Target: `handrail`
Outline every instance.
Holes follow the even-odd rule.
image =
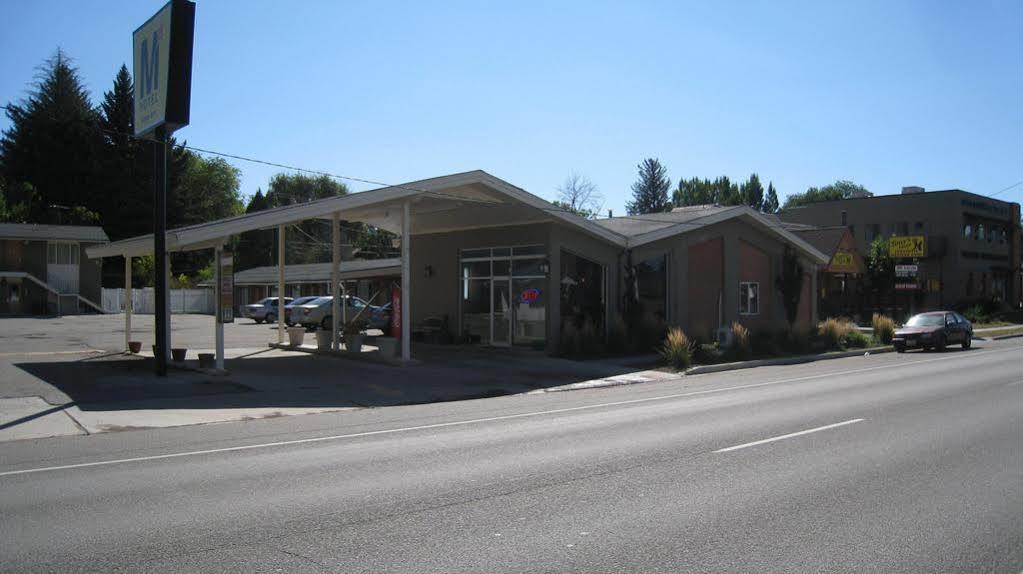
[[[59,297],[72,294],[62,294],[49,284],[41,280],[32,274],[24,271],[0,271],[0,277],[6,277],[28,279],[42,287],[48,291]],[[101,306],[79,294],[74,294],[78,299],[90,306],[101,314],[106,314]]]

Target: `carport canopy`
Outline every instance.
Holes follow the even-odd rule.
[[[410,360],[410,298],[409,265],[410,239],[412,235],[559,221],[567,223],[588,234],[621,247],[627,246],[625,237],[546,201],[485,172],[477,170],[280,207],[166,231],[167,252],[215,249],[218,253],[229,237],[248,231],[276,228],[283,230],[286,226],[313,219],[323,219],[332,221],[332,256],[333,284],[339,281],[340,253],[340,220],[360,222],[401,235],[401,347],[403,360]],[[126,271],[130,274],[130,258],[154,253],[154,235],[150,234],[87,248],[89,258],[126,257]],[[283,259],[284,233],[278,232],[279,294],[284,290],[286,263]],[[339,310],[335,308],[332,348],[338,350],[338,324]],[[284,313],[278,314],[278,344],[284,344]],[[218,366],[222,366],[222,329],[218,323]],[[130,325],[130,310],[126,309],[126,346]],[[130,275],[125,289],[130,290]]]

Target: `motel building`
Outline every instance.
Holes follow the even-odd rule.
[[[329,265],[331,285],[341,285],[343,269],[352,265],[342,261],[340,221],[362,222],[400,235],[400,257],[386,273],[399,288],[400,351],[403,361],[414,357],[414,342],[427,325],[444,325],[458,343],[494,347],[532,347],[556,353],[564,326],[585,324],[606,336],[612,323],[628,311],[653,327],[680,326],[691,336],[714,341],[720,328],[738,321],[754,332],[787,328],[782,298],[775,286],[786,248],[798,254],[805,274],[797,326],[805,329],[816,323],[817,273],[831,258],[772,219],[745,206],[694,206],[663,213],[593,220],[583,219],[484,171],[471,171],[258,212],[167,231],[167,251],[220,250],[231,237],[249,230],[283,228],[311,219],[330,220],[333,232],[332,261]],[[130,258],[153,253],[153,238],[152,234],[88,248],[89,258],[124,257],[130,271]],[[277,262],[276,293],[287,292],[285,286],[293,283],[286,260]],[[332,349],[339,350],[339,314],[335,308]],[[285,342],[283,316],[276,332],[277,343]]]

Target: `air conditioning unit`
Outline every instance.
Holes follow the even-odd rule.
[[[716,340],[720,348],[731,348],[733,341],[732,330],[728,327],[719,327],[716,332]]]

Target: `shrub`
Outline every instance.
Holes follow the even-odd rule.
[[[561,356],[572,357],[595,357],[604,354],[606,348],[602,331],[590,320],[584,320],[581,326],[576,326],[575,321],[565,321],[562,326],[558,352]]]
[[[732,339],[732,348],[735,355],[741,358],[746,358],[751,354],[752,350],[751,338],[749,330],[738,322],[733,322],[730,327]]]
[[[962,315],[968,319],[972,323],[987,323],[990,318],[983,305],[975,304],[963,310]]]
[[[869,346],[870,342],[869,338],[864,334],[857,330],[853,330],[846,335],[844,343],[847,348],[864,348]]]
[[[842,349],[849,333],[855,331],[856,327],[850,322],[844,319],[828,318],[818,324],[818,335],[829,349]]]
[[[887,316],[875,312],[872,317],[872,322],[873,334],[876,340],[882,344],[886,345],[891,344],[895,329],[895,324],[894,320]]]
[[[662,356],[669,365],[677,370],[683,370],[692,365],[693,344],[684,332],[679,328],[670,328],[660,350]]]

